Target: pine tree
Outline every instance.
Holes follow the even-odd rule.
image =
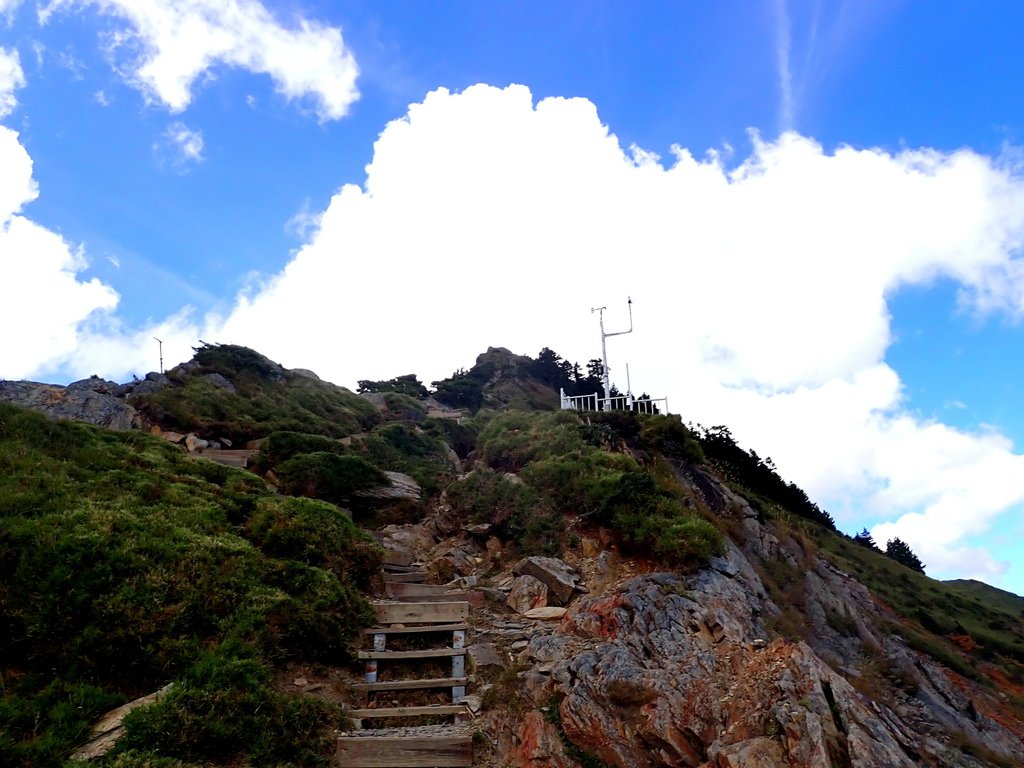
[[[885,554],[892,559],[908,567],[921,573],[925,573],[924,565],[907,544],[898,538],[887,541]]]
[[[860,545],[880,551],[870,532],[864,527],[861,532],[852,537],[854,542]]]

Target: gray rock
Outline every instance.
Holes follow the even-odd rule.
[[[187,451],[191,453],[195,452],[199,452],[209,447],[209,442],[206,440],[199,437],[191,433],[186,436],[184,442]]]
[[[165,388],[169,387],[172,383],[170,378],[164,374],[151,372],[146,375],[145,380],[125,386],[130,388],[128,392],[131,396],[137,396],[153,394]]]
[[[567,604],[577,589],[579,578],[578,573],[570,566],[561,560],[554,558],[534,556],[519,561],[513,568],[513,572],[519,575],[527,575],[532,576],[540,581],[548,588],[548,603],[557,606],[563,606]]]
[[[117,386],[112,383],[95,377],[74,383],[68,387],[25,381],[0,381],[0,401],[43,413],[54,420],[75,420],[119,431],[126,431],[141,425],[141,418],[135,409],[125,402],[107,393]]]
[[[204,379],[218,388],[233,394],[236,393],[236,388],[233,383],[221,374],[215,372],[206,374],[203,378]]]
[[[548,589],[544,583],[531,575],[523,575],[518,577],[513,581],[511,590],[506,599],[506,604],[518,613],[524,614],[531,609],[546,606],[548,597]]]
[[[475,673],[482,668],[489,667],[505,668],[505,664],[499,655],[495,646],[491,643],[475,643],[467,649],[471,671]]]
[[[419,501],[421,496],[421,489],[417,482],[410,476],[402,473],[389,471],[384,473],[388,478],[390,484],[378,486],[362,491],[358,495],[365,498],[388,500],[397,500],[404,499]]]

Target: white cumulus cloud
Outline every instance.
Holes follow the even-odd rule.
[[[1024,233],[1024,182],[1014,170],[973,151],[827,149],[794,132],[768,142],[754,135],[749,157],[730,167],[714,152],[700,159],[679,147],[666,162],[639,148],[624,149],[586,99],[548,98],[535,104],[528,88],[476,86],[458,94],[436,90],[380,133],[364,186],[344,185],[320,215],[307,241],[281,271],[246,291],[226,318],[181,315],[164,331],[184,350],[197,339],[248,344],[289,366],[311,367],[324,377],[346,384],[414,371],[427,381],[447,375],[491,344],[533,354],[545,344],[581,362],[600,354],[593,306],[607,305],[610,330],[625,326],[625,296],[633,296],[636,333],[608,340],[613,378],[621,387],[630,361],[634,390],[669,396],[672,410],[707,425],[728,424],[740,442],[774,458],[781,471],[845,521],[867,518],[890,522],[875,529],[876,540],[896,534],[908,541],[936,573],[998,573],[1006,567],[962,543],[1024,503],[1024,460],[1000,434],[966,432],[907,413],[898,372],[885,363],[891,335],[888,299],[903,286],[925,286],[940,278],[957,281],[962,306],[980,314],[1024,312],[1021,246]],[[148,330],[90,338],[106,348],[112,374],[129,361],[150,359]]]
[[[311,99],[319,119],[332,120],[343,117],[359,95],[356,85],[358,67],[351,51],[346,47],[340,30],[299,16],[292,27],[283,26],[263,4],[254,0],[53,0],[40,11],[40,21],[47,22],[55,12],[82,7],[92,7],[125,23],[107,37],[107,49],[120,72],[150,100],[164,104],[173,112],[183,111],[192,100],[196,80],[211,73],[219,63],[271,76],[277,91],[287,99]]]
[[[59,236],[20,214],[22,208],[38,197],[38,188],[32,177],[32,160],[20,143],[18,133],[0,124],[0,228],[0,324],[5,330],[0,340],[0,377],[18,378],[30,375],[49,364],[59,363],[74,352],[80,340],[80,325],[98,310],[112,310],[117,302],[117,293],[97,280],[80,281],[77,276],[87,265],[81,250],[72,247]],[[0,117],[6,117],[16,106],[15,90],[26,85],[16,52],[0,48]]]

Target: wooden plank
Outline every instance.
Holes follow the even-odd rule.
[[[392,599],[405,603],[442,602],[448,602],[465,601],[475,607],[481,607],[484,602],[484,596],[482,592],[477,590],[451,590],[436,594],[406,594]]]
[[[385,573],[415,573],[422,572],[422,568],[418,566],[392,564],[394,563],[383,562],[382,569]]]
[[[423,689],[448,687],[467,684],[467,678],[432,678],[410,679],[368,683],[358,683],[351,686],[353,690],[358,691],[418,690]]]
[[[470,736],[452,736],[412,737],[408,736],[364,737],[339,737],[334,763],[343,768],[390,768],[396,766],[403,768],[469,768],[473,765],[472,756],[472,744]]]
[[[393,627],[373,627],[363,630],[364,634],[374,635],[379,634],[406,634],[435,632],[439,633],[444,632],[450,632],[468,629],[468,623],[452,623],[450,624],[442,624],[405,627],[401,626]]]
[[[407,567],[412,566],[415,559],[410,553],[404,552],[399,552],[385,549],[382,563],[387,566],[398,566]]]
[[[409,583],[386,583],[386,590],[388,595],[395,597],[403,597],[409,595],[438,595],[450,592],[456,592],[461,591],[456,587],[447,585],[431,584]]]
[[[385,583],[420,583],[425,581],[427,577],[427,573],[423,571],[415,571],[406,573],[384,573],[383,576]]]
[[[393,660],[438,658],[459,656],[463,656],[467,653],[465,648],[439,648],[435,649],[400,651],[378,650],[358,652],[358,659],[389,659]]]
[[[423,716],[442,716],[464,714],[471,712],[466,705],[462,704],[452,705],[431,705],[400,707],[391,707],[356,709],[345,712],[349,717],[361,719],[366,718],[385,718]]]
[[[446,602],[407,603],[391,602],[380,602],[374,604],[378,623],[382,624],[409,623],[448,623],[465,621],[469,614],[469,602]]]

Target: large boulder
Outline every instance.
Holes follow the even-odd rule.
[[[529,575],[537,579],[547,587],[549,603],[556,606],[563,606],[567,604],[573,595],[579,588],[579,575],[576,570],[561,560],[554,558],[534,556],[519,561],[513,568],[513,572],[518,575]]]
[[[111,394],[119,386],[94,376],[71,384],[66,387],[27,381],[0,381],[0,401],[41,412],[55,420],[76,420],[119,431],[126,431],[141,425],[141,418],[133,407]]]
[[[530,609],[547,606],[548,590],[544,583],[530,575],[520,575],[512,582],[511,590],[506,600],[507,605],[519,614],[526,614]]]

